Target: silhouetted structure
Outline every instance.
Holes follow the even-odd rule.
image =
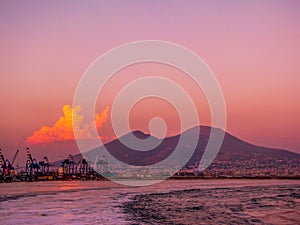
[[[27,161],[26,164],[26,173],[27,175],[26,180],[32,181],[33,179],[38,180],[39,170],[40,167],[36,160],[37,159],[33,159],[29,151],[29,148],[26,148]]]

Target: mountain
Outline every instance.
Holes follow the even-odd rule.
[[[179,141],[180,135],[184,135],[188,138],[182,146],[189,146],[189,137],[193,136],[200,128],[199,138],[194,153],[186,165],[194,165],[196,161],[200,161],[209,139],[210,135],[211,129],[216,129],[217,132],[224,132],[219,129],[206,126],[197,126],[177,135],[166,138],[162,140],[140,131],[134,131],[125,135],[106,144],[105,145],[92,150],[85,155],[88,161],[94,162],[97,157],[103,154],[105,148],[113,156],[117,159],[129,165],[142,166],[148,166],[159,162],[171,155]],[[300,154],[299,154],[285,150],[258,146],[248,143],[226,132],[225,133],[223,142],[218,154],[215,159],[215,161],[224,162],[238,162],[241,164],[244,162],[254,162],[262,164],[266,162],[276,164],[277,160],[279,162],[285,161],[288,162],[293,161],[300,165]],[[122,144],[122,141],[133,144],[139,144],[133,143],[132,134],[139,139],[145,140],[146,139],[150,141],[149,143],[154,144],[160,143],[158,146],[151,150],[145,151],[139,151],[129,148]],[[184,156],[186,149],[182,147],[182,156]],[[76,155],[76,159],[80,158],[80,156]]]
[[[300,179],[300,154],[280,149],[257,146],[246,142],[230,134],[219,129],[206,126],[198,126],[187,130],[180,134],[162,139],[157,138],[137,130],[129,133],[104,145],[91,150],[83,154],[77,154],[73,156],[74,162],[78,162],[84,157],[91,166],[99,173],[104,176],[114,177],[117,179],[142,179],[146,178],[162,180],[161,179],[184,177],[227,178],[287,178]],[[217,135],[224,134],[224,139],[220,149],[213,162],[207,161],[201,161],[202,156],[206,156],[207,152],[203,155],[210,137],[211,131]],[[58,167],[63,160],[52,163]],[[198,141],[193,138],[198,134]],[[147,145],[142,144],[147,141]]]

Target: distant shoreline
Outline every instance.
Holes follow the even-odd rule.
[[[242,177],[238,177],[224,178],[215,178],[217,177],[211,178],[201,178],[197,177],[195,178],[187,177],[177,178],[172,177],[170,178],[165,179],[167,180],[171,180],[178,181],[183,180],[181,181],[196,180],[300,180],[300,178],[290,178],[284,177],[286,178],[281,177],[275,178],[262,177],[258,178]],[[108,179],[98,180],[81,180],[77,179],[71,180],[73,179],[65,180],[60,180],[62,179],[54,180],[49,180],[29,181],[0,181],[0,186],[2,182],[3,183],[28,183],[47,182],[61,182],[65,181],[70,182],[76,181],[74,182],[81,182],[79,181],[88,182],[90,181],[95,182],[101,182],[106,181],[110,182],[119,181],[135,181],[133,180],[142,181],[148,181],[145,179],[136,180],[138,179],[132,179],[126,178],[128,179],[122,178],[124,179],[116,179],[112,180]]]
[[[294,177],[263,177],[265,176],[257,177],[186,177],[182,176],[182,177],[177,176],[173,176],[167,179],[170,180],[200,180],[221,179],[257,179],[261,180],[262,179],[281,179],[296,180],[300,180],[300,176]]]

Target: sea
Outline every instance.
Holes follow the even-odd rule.
[[[244,179],[209,179],[205,180],[168,180],[152,185],[131,187],[108,181],[60,181],[0,183],[0,224],[115,224],[211,224],[300,224],[300,180],[286,180],[270,179],[266,180]]]

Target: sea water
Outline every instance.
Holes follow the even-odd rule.
[[[6,183],[0,184],[0,224],[230,224],[300,224],[300,180],[259,180],[225,179],[223,180],[169,180],[154,185],[137,187],[130,187],[106,181],[61,181]]]

